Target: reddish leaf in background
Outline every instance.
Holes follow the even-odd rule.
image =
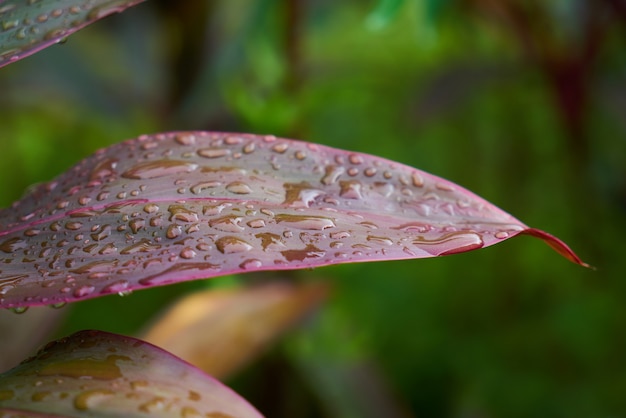
[[[36,355],[0,376],[0,417],[36,416],[73,417],[81,416],[100,417],[171,417],[260,418],[261,414],[230,389],[191,365],[151,344],[133,338],[97,331],[81,331],[63,339],[48,344]]]
[[[35,53],[49,46],[57,43],[69,35],[88,25],[109,15],[140,3],[145,0],[18,0],[0,0],[0,67],[10,64]]]
[[[48,184],[40,185],[10,208],[0,211],[0,307],[13,307],[57,303],[182,281],[248,271],[308,268],[337,263],[418,258],[452,254],[489,246],[521,233],[539,236],[572,261],[585,264],[559,239],[529,227],[478,196],[446,180],[385,159],[304,142],[252,135],[198,132],[181,132],[144,136],[100,150]]]

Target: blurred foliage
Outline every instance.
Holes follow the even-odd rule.
[[[292,273],[294,281],[323,276],[334,284],[334,292],[325,308],[229,384],[268,416],[333,417],[539,417],[621,416],[626,410],[626,350],[625,259],[626,204],[626,6],[622,0],[384,0],[376,1],[220,0],[209,2],[150,1],[74,34],[66,43],[4,68],[0,74],[0,192],[0,204],[7,206],[33,183],[49,180],[98,148],[139,134],[175,129],[203,129],[271,133],[374,154],[406,163],[460,183],[533,226],[557,234],[598,270],[586,270],[566,262],[538,241],[521,238],[481,251],[435,259],[337,266]],[[61,335],[86,327],[131,334],[178,295],[223,283],[265,280],[248,274],[234,280],[222,278],[147,290],[122,298],[115,296],[71,304]]]

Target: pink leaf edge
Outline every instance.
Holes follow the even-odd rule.
[[[173,132],[141,136],[100,150],[49,183],[39,185],[10,208],[0,210],[0,307],[16,307],[61,303],[182,281],[252,271],[309,268],[331,264],[430,257],[454,254],[490,246],[521,233],[539,237],[571,261],[587,267],[563,242],[548,234],[529,227],[477,195],[449,181],[402,164],[366,154],[340,150],[311,143],[268,136],[209,132]]]

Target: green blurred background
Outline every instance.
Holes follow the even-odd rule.
[[[428,171],[461,184],[529,224],[559,236],[598,270],[587,270],[567,262],[538,240],[517,238],[488,249],[444,258],[335,266],[290,274],[293,281],[319,276],[333,285],[332,295],[320,311],[282,339],[247,370],[227,382],[269,417],[626,417],[626,73],[626,2],[619,0],[277,0],[149,1],[72,35],[66,44],[50,48],[0,71],[0,206],[9,206],[31,184],[51,179],[98,148],[145,133],[171,130],[200,129],[275,134],[378,155]],[[198,289],[257,280],[251,274],[145,290],[126,297],[111,296],[70,305],[59,335],[90,327],[130,335],[175,297]]]

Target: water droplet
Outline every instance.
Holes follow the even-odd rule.
[[[421,187],[420,188],[424,186],[424,180],[422,176],[417,172],[413,172],[411,177],[413,186],[417,187]]]
[[[356,154],[351,154],[348,158],[351,164],[358,165],[362,163],[363,163],[363,159],[360,155]]]
[[[82,223],[74,221],[70,221],[65,224],[65,228],[69,230],[76,230],[80,229],[83,225]]]
[[[145,213],[154,213],[158,211],[159,209],[158,205],[151,203],[146,205],[145,205],[143,209]]]
[[[181,226],[173,224],[168,227],[168,228],[166,232],[166,237],[170,239],[174,239],[180,236],[182,232]]]
[[[0,401],[9,400],[13,399],[15,395],[15,392],[12,390],[0,390]]]
[[[439,182],[435,184],[435,187],[439,190],[444,191],[451,192],[455,190],[455,187],[452,185],[448,183]]]
[[[192,248],[188,247],[187,247],[180,251],[180,257],[184,259],[190,259],[194,258],[197,254]]]
[[[245,252],[250,250],[253,248],[250,244],[243,240],[233,236],[227,236],[218,239],[215,243],[218,250],[224,254],[227,254]]]
[[[261,261],[257,259],[248,259],[246,260],[240,264],[240,268],[244,269],[245,270],[252,270],[259,269],[263,265]]]
[[[129,225],[131,229],[131,230],[135,235],[140,229],[144,228],[146,222],[142,219],[134,219],[129,222]]]
[[[82,286],[78,288],[73,293],[76,298],[81,298],[86,296],[90,294],[95,290],[95,286]]]
[[[275,152],[281,154],[287,151],[288,147],[289,147],[287,143],[278,143],[274,145],[273,145],[271,149]]]
[[[24,233],[25,236],[32,237],[38,235],[41,231],[37,229],[26,229]]]
[[[133,179],[152,179],[176,174],[189,173],[197,169],[198,165],[184,161],[174,160],[160,160],[158,161],[152,161],[138,164],[123,173],[122,177]]]
[[[127,291],[129,284],[129,282],[125,280],[121,280],[110,284],[106,286],[102,289],[102,293],[118,293]]]
[[[96,165],[92,170],[89,176],[89,181],[96,181],[94,180],[102,181],[110,177],[116,173],[115,169],[118,163],[118,159],[112,158],[107,158],[96,164]]]
[[[115,395],[113,391],[106,389],[93,389],[81,393],[77,395],[74,399],[74,406],[77,410],[84,411],[88,410],[94,407],[99,404],[105,399]]]
[[[285,190],[285,199],[283,204],[294,207],[309,207],[310,205],[316,198],[324,193],[323,191],[313,188],[308,182],[303,182],[299,183],[285,183],[283,186]]]
[[[294,153],[296,159],[300,161],[304,160],[306,157],[306,153],[302,151],[298,150],[300,151],[296,151],[295,154]]]
[[[218,230],[229,232],[240,232],[245,229],[240,225],[242,218],[235,215],[228,215],[215,219],[209,220],[209,226]]]
[[[175,141],[181,145],[191,145],[195,144],[196,140],[196,138],[193,134],[189,133],[178,133],[174,138]]]
[[[482,248],[484,244],[480,235],[472,232],[454,232],[435,239],[426,239],[421,237],[413,241],[413,244],[422,249],[435,256],[455,254],[472,250]]]
[[[160,249],[162,245],[153,244],[147,239],[144,238],[139,242],[133,245],[127,247],[123,249],[120,253],[125,255],[138,253],[139,252],[148,252]]]
[[[261,244],[264,251],[281,251],[286,247],[281,236],[273,233],[260,233],[255,235],[256,238],[261,239]]]
[[[321,183],[325,185],[330,185],[334,184],[341,175],[345,172],[345,168],[340,166],[330,165],[325,168],[325,175],[321,178]]]
[[[333,219],[326,217],[318,216],[300,215],[278,214],[274,217],[277,223],[286,223],[295,228],[305,230],[322,230],[336,226]]]
[[[368,168],[364,170],[364,175],[367,177],[373,177],[377,172],[376,168],[372,167],[368,167]]]
[[[325,256],[325,252],[314,246],[309,244],[304,249],[290,250],[281,251],[281,253],[285,258],[288,262],[299,261],[303,261],[308,258],[321,258]]]
[[[247,225],[252,228],[262,228],[266,226],[265,221],[261,219],[255,219],[247,222]]]
[[[27,248],[27,242],[20,238],[14,237],[3,241],[0,245],[0,250],[6,253],[13,253],[21,249]]]
[[[226,187],[226,191],[227,190],[232,193],[237,194],[248,194],[252,192],[252,189],[245,183],[237,181],[229,183]]]
[[[205,148],[203,149],[199,149],[197,152],[198,155],[202,157],[209,158],[218,158],[230,155],[231,151],[230,149],[226,148]]]
[[[509,237],[509,232],[504,231],[500,231],[495,233],[495,237],[499,239],[504,239]]]
[[[172,205],[167,208],[171,215],[169,219],[171,222],[176,220],[184,222],[198,222],[198,214],[180,205]]]
[[[330,234],[330,238],[333,239],[342,239],[349,238],[350,236],[349,232],[345,231],[337,231],[339,232],[334,232]]]
[[[361,183],[355,180],[351,180],[349,181],[340,181],[340,196],[347,199],[362,199],[361,189],[362,187]]]
[[[393,245],[393,241],[390,238],[377,236],[367,236],[366,240],[369,242],[380,244],[387,246],[389,246]]]
[[[165,398],[161,397],[156,397],[151,400],[141,405],[140,404],[139,410],[143,412],[149,413],[153,413],[158,412],[163,410],[165,406]]]
[[[218,187],[222,184],[218,181],[207,181],[209,182],[204,182],[198,183],[194,185],[190,188],[190,191],[194,194],[198,195],[198,194],[202,193],[203,190]]]
[[[253,153],[256,147],[254,143],[252,142],[250,142],[243,147],[243,152],[244,154],[248,154]]]
[[[21,314],[25,313],[28,309],[28,307],[24,306],[20,306],[22,307],[17,307],[9,308],[13,313],[17,314]]]
[[[49,306],[54,309],[60,309],[66,306],[67,304],[67,302],[59,302],[49,305]]]

